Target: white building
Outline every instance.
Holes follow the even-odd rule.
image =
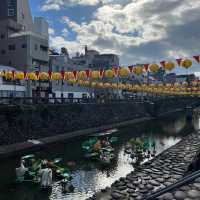
[[[4,78],[0,77],[0,97],[24,97],[26,92],[26,88],[23,81],[18,81],[12,82],[14,81],[5,80]],[[7,71],[16,71],[16,69],[12,67],[2,66],[0,66],[0,72]]]

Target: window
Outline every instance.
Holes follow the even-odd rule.
[[[6,38],[5,37],[5,34],[1,34],[0,37],[2,39]]]
[[[27,44],[22,44],[22,48],[27,48]]]
[[[48,51],[48,47],[41,45],[40,46],[40,50],[46,52]]]
[[[5,50],[1,50],[1,54],[4,55],[6,54],[6,51]]]
[[[9,51],[14,51],[16,49],[15,44],[10,45],[8,47]]]
[[[16,12],[16,0],[8,0],[8,16],[12,17],[15,16]]]
[[[36,43],[34,47],[35,49],[36,52],[38,49],[38,45]]]

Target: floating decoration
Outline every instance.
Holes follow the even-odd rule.
[[[39,75],[39,79],[43,81],[50,79],[49,78],[49,77],[48,73],[44,72],[41,72]]]
[[[143,70],[144,69],[140,66],[137,66],[133,68],[133,73],[138,76],[142,74]]]
[[[99,72],[97,71],[92,71],[91,74],[91,78],[94,79],[99,79]]]
[[[175,64],[174,63],[170,61],[171,62],[165,62],[164,67],[165,70],[170,71],[174,69],[175,68]]]
[[[112,79],[114,76],[114,72],[111,70],[106,70],[105,73],[105,77],[109,79]]]
[[[119,71],[119,76],[122,78],[126,77],[130,74],[129,73],[128,69],[124,68],[121,68]]]

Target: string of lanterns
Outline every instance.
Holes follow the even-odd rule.
[[[61,80],[66,82],[71,85],[75,85],[76,84],[82,87],[89,87],[99,89],[115,89],[126,90],[132,92],[143,92],[155,94],[172,95],[190,95],[200,96],[200,86],[199,82],[194,82],[189,86],[187,82],[182,83],[184,84],[175,83],[174,85],[166,84],[154,84],[146,85],[148,84],[139,85],[118,83],[112,82],[113,78],[118,77],[122,78],[126,78],[131,75],[139,76],[146,72],[157,73],[160,68],[166,71],[170,71],[174,69],[177,65],[186,69],[191,68],[193,63],[191,59],[176,59],[176,62],[168,61],[161,61],[159,65],[155,63],[151,64],[147,64],[135,66],[128,66],[128,68],[122,67],[114,67],[110,69],[106,70],[102,69],[98,70],[91,70],[87,69],[82,71],[75,70],[70,72],[66,72],[63,70],[60,72],[54,72],[50,71],[46,72],[38,72],[40,71],[32,72],[6,71],[0,72],[0,76],[8,80],[22,80],[39,81],[37,80],[46,81],[57,81]],[[200,63],[200,56],[192,56],[198,62],[196,63]],[[110,82],[105,82],[108,78]],[[100,82],[103,78],[104,82]]]

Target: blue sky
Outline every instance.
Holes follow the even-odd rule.
[[[120,63],[125,65],[139,63],[145,63],[158,62],[162,60],[172,60],[181,57],[185,58],[200,54],[200,45],[199,41],[200,35],[200,28],[199,24],[200,14],[200,1],[192,0],[172,0],[168,1],[158,0],[29,0],[33,16],[42,16],[46,18],[49,23],[50,42],[50,46],[58,49],[65,45],[71,55],[78,51],[82,51],[85,44],[91,49],[95,49],[103,53],[117,53],[120,57]],[[199,71],[198,66],[193,69]]]

